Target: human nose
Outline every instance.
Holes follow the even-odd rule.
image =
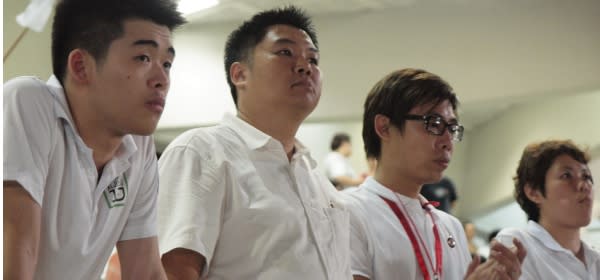
[[[593,183],[589,180],[586,178],[581,178],[578,182],[578,189],[579,191],[588,193],[592,191],[593,187]]]
[[[453,148],[454,141],[453,140],[454,136],[453,135],[450,131],[449,126],[445,126],[441,136],[439,136],[439,145],[445,150],[450,150],[450,152]]]
[[[297,59],[295,67],[295,72],[297,72],[299,74],[305,74],[308,76],[310,76],[313,71],[311,68],[311,65],[307,57],[302,56]]]
[[[160,64],[154,64],[156,65],[153,69],[150,79],[148,81],[148,86],[155,89],[160,89],[166,91],[168,90],[170,83],[170,78],[169,74],[168,69],[165,69],[162,64],[158,63]]]

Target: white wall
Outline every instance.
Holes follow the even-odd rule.
[[[330,142],[334,134],[338,132],[344,132],[349,134],[351,138],[353,149],[353,153],[350,160],[356,172],[359,173],[367,171],[366,156],[364,149],[364,143],[362,139],[362,121],[334,121],[332,122],[308,122],[302,125],[297,134],[297,138],[301,141],[311,150],[311,154],[319,164],[322,169],[323,160],[329,151]],[[444,174],[452,179],[460,192],[464,182],[464,167],[466,163],[466,153],[468,145],[468,140],[455,144],[455,149],[453,157],[448,169]],[[468,139],[468,133],[465,138]]]
[[[520,105],[508,110],[496,119],[485,124],[472,131],[469,135],[469,143],[467,161],[465,168],[465,178],[466,183],[462,191],[463,200],[470,201],[461,205],[459,216],[472,219],[502,205],[512,201],[513,177],[515,173],[518,161],[525,146],[531,142],[545,140],[550,138],[561,139],[571,139],[578,144],[596,148],[600,143],[600,91],[584,94],[544,99]]]

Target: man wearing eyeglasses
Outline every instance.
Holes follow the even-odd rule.
[[[472,261],[467,246],[467,241],[460,222],[452,216],[437,209],[419,193],[423,184],[439,181],[450,162],[454,143],[462,140],[464,129],[458,122],[456,114],[457,98],[450,86],[438,76],[422,70],[404,69],[389,74],[376,84],[369,94],[364,105],[363,138],[367,155],[377,157],[378,165],[374,176],[367,179],[357,190],[348,193],[348,207],[351,212],[351,263],[354,279],[410,279],[517,279],[520,275],[520,266],[525,254],[523,246],[516,240],[516,251],[512,251],[498,243],[494,244],[491,260],[481,265],[478,259]]]

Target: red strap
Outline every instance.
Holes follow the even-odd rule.
[[[429,280],[431,279],[426,265],[418,242],[414,232],[410,226],[406,217],[397,205],[397,204],[390,200],[381,196],[380,196],[389,206],[395,214],[400,221],[408,236],[410,240],[420,269],[425,280]],[[433,221],[433,217],[431,217],[434,225],[433,229],[435,237],[435,248],[436,266],[437,267],[433,268],[436,275],[441,277],[442,267],[442,254],[441,241],[437,227],[437,224]],[[425,210],[429,212],[430,210],[427,206],[427,204],[422,205]]]

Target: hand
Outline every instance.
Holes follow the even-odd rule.
[[[497,242],[493,242],[492,245],[490,257],[486,263],[480,264],[479,257],[475,257],[468,267],[465,279],[470,280],[484,279],[487,280],[518,280],[521,274],[521,265],[526,255],[526,251],[522,243],[515,239],[512,241],[516,246],[510,249]]]
[[[508,248],[500,243],[494,240],[491,245],[490,260],[499,264],[499,269],[503,271],[505,275],[510,277],[506,279],[518,279],[521,274],[521,265],[526,255],[526,250],[523,245],[516,237],[513,241],[514,247]]]

